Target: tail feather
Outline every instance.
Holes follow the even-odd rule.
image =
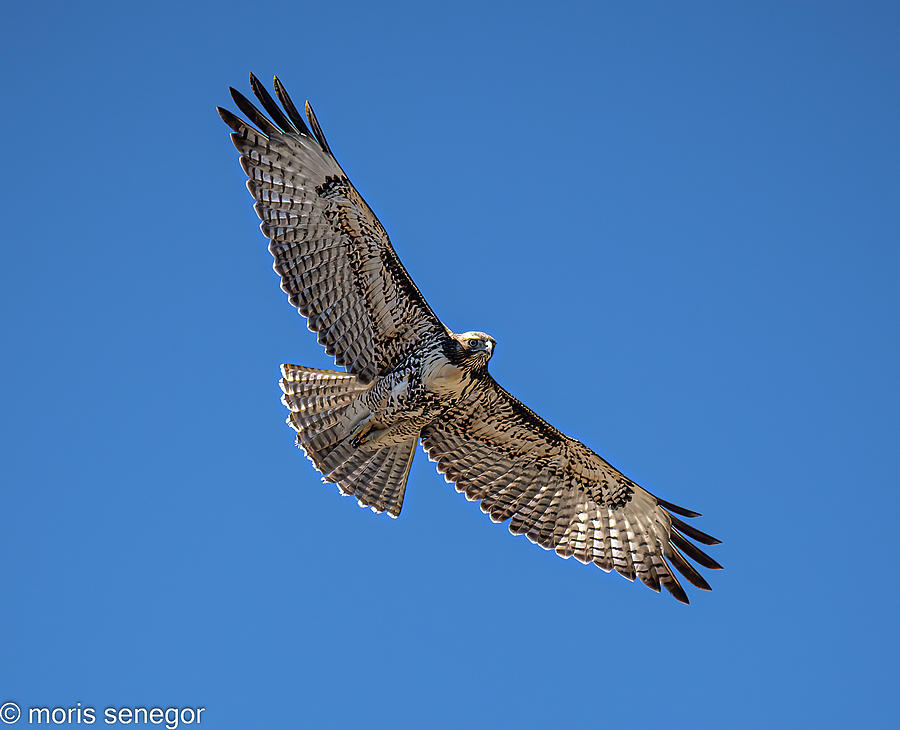
[[[397,514],[399,514],[399,508],[402,504],[406,485],[414,455],[418,439],[412,439],[405,444],[405,450],[401,448],[396,449],[396,457],[390,473],[385,481],[380,497],[388,504],[398,504]]]
[[[415,449],[417,438],[412,438],[405,442],[384,450],[389,454],[376,471],[367,479],[357,479],[353,485],[360,504],[370,506],[377,511],[387,510],[391,516],[397,517],[401,510],[407,480]]]
[[[341,461],[339,465],[324,477],[326,481],[337,483],[343,494],[356,496],[360,506],[366,506],[377,512],[387,511],[392,517],[397,517],[402,507],[406,483],[418,439],[414,437],[400,444],[371,451],[365,446],[354,448],[345,443],[341,444],[329,455],[328,460]]]
[[[282,402],[292,411],[287,421],[297,433],[297,442],[322,474],[325,481],[336,483],[342,494],[355,496],[361,506],[367,506],[377,512],[386,511],[396,518],[401,510],[407,481],[418,438],[413,437],[399,444],[379,448],[366,445],[355,447],[349,442],[353,424],[346,416],[347,409],[358,395],[370,388],[351,374],[283,364],[280,385],[283,392]]]

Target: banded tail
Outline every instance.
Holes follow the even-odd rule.
[[[281,368],[280,386],[283,392],[282,402],[291,412],[286,422],[297,432],[297,443],[323,475],[323,481],[337,483],[342,494],[356,496],[360,506],[369,507],[376,512],[386,511],[394,518],[400,514],[407,481],[418,437],[414,437],[400,444],[381,448],[351,446],[351,435],[359,419],[350,408],[358,395],[368,390],[370,386],[360,383],[357,377],[348,373],[284,364]]]

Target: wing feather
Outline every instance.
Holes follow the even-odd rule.
[[[239,154],[263,233],[269,240],[275,271],[281,276],[283,288],[337,364],[344,365],[364,383],[389,370],[424,343],[446,335],[447,330],[433,312],[399,260],[382,225],[335,160],[312,108],[306,104],[307,125],[277,77],[274,85],[277,102],[253,74],[249,84],[265,113],[237,90],[231,89],[232,98],[249,123],[222,107],[218,113],[233,132],[231,138]]]
[[[277,76],[274,76],[274,87],[278,98],[295,128],[298,133],[310,137],[311,134],[302,115],[300,115],[288,94]]]
[[[266,111],[280,128],[281,132],[294,133],[299,133],[299,131],[285,115],[282,110],[270,95],[265,87],[252,72],[250,78],[251,89],[262,104]]]
[[[688,598],[676,575],[675,570],[700,589],[709,590],[709,585],[687,558],[712,569],[722,567],[685,538],[712,545],[719,541],[687,524],[672,513],[692,518],[698,514],[661,500],[633,482],[581,443],[561,433],[505,391],[486,373],[463,399],[421,433],[425,448],[439,471],[470,499],[481,501],[481,509],[497,522],[509,521],[509,530],[561,555],[617,572],[632,582],[636,578],[656,592],[665,587],[677,600],[688,604]]]

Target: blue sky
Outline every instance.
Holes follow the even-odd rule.
[[[492,4],[292,3],[285,7],[222,2],[177,4],[56,3],[8,8],[2,30],[5,242],[0,297],[7,350],[2,362],[3,492],[0,699],[28,707],[204,706],[203,728],[579,726],[696,727],[887,727],[897,676],[898,273],[900,130],[898,12],[894,3],[614,3]],[[691,607],[544,551],[494,525],[417,456],[400,520],[375,516],[323,484],[294,445],[276,384],[281,361],[328,367],[329,362],[279,289],[235,152],[213,107],[229,104],[228,84],[247,92],[249,70],[268,80],[276,72],[297,100],[311,99],[337,157],[390,232],[395,248],[436,311],[452,329],[484,329],[499,340],[491,371],[511,392],[661,497],[705,513],[697,525],[725,541],[711,551],[727,568],[709,576],[713,592],[691,591]]]

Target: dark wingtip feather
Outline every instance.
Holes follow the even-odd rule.
[[[250,86],[254,94],[277,125],[285,132],[289,133],[298,131],[293,125],[256,76],[251,71],[250,76]]]
[[[244,122],[230,111],[222,107],[217,106],[216,109],[223,121],[235,132],[239,132],[246,127]]]
[[[686,605],[690,604],[689,598],[674,575],[670,575],[668,580],[663,581],[663,585],[672,596],[678,601]]]
[[[280,130],[251,102],[240,92],[230,86],[230,93],[236,104],[239,108],[256,127],[264,134],[269,137],[275,134],[279,134]]]
[[[702,566],[711,569],[721,569],[724,567],[688,540],[676,530],[672,529],[670,537],[673,544],[682,551],[690,558]]]
[[[274,87],[277,96],[295,127],[300,133],[311,137],[312,135],[306,124],[305,120],[297,110],[292,100],[277,76],[274,77]]]
[[[305,108],[307,116],[316,138],[324,152],[333,155],[310,104],[307,100]]]
[[[671,512],[690,518],[700,517],[702,514],[679,506],[664,500],[657,498],[658,504]]]
[[[676,548],[672,547],[666,556],[672,566],[676,568],[692,585],[703,590],[712,590],[708,583]]]
[[[704,544],[711,545],[721,544],[721,541],[695,528],[676,517],[670,516],[672,526],[676,528],[689,537]]]

